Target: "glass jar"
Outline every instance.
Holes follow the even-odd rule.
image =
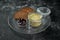
[[[41,16],[39,13],[35,12],[31,13],[28,15],[28,20],[30,21],[30,25],[33,27],[37,27],[41,25],[42,14]]]

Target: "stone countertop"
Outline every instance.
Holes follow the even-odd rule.
[[[53,9],[51,9],[52,10],[51,19],[52,19],[51,26],[48,27],[47,30],[44,31],[35,35],[35,40],[60,40],[60,17],[59,14],[60,14],[60,10],[58,9],[58,6],[57,7],[56,6],[54,6],[54,10]],[[27,38],[21,37],[20,36],[16,34],[9,27],[8,23],[7,23],[8,12],[5,12],[5,11],[1,10],[1,6],[0,6],[0,40],[32,40],[32,38],[29,39],[26,39]],[[54,11],[54,10],[56,10]],[[56,8],[55,8],[56,7]],[[26,37],[27,37],[27,36]],[[33,40],[34,40],[34,39]]]

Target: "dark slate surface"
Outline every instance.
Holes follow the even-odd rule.
[[[7,18],[9,13],[3,10],[2,11],[2,6],[5,6],[2,4],[6,4],[5,0],[4,3],[1,1],[0,2],[0,40],[56,40],[60,40],[60,7],[59,9],[60,5],[59,7],[60,2],[59,4],[58,2],[53,5],[53,6],[47,2],[48,4],[47,5],[50,9],[51,7],[52,12],[51,15],[52,23],[51,21],[51,26],[48,27],[47,30],[44,31],[40,33],[33,35],[28,36],[31,37],[27,39],[27,36],[23,37],[22,37],[14,32],[10,29],[8,23],[7,22]],[[26,38],[25,39],[25,37],[26,37]],[[32,38],[33,36],[33,39]],[[34,39],[34,37],[35,37],[35,38]]]

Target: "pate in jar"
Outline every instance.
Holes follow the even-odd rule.
[[[41,19],[42,19],[42,15],[36,12],[33,12],[28,15],[28,19],[30,23],[31,26],[33,27],[37,27],[41,25],[42,24]]]

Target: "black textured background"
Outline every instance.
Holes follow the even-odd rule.
[[[39,4],[39,3],[42,3],[43,4],[43,6],[46,6],[50,8],[52,12],[50,16],[51,16],[52,22],[51,22],[51,26],[48,27],[47,30],[45,30],[44,32],[42,32],[35,35],[34,35],[35,38],[32,39],[32,36],[30,38],[27,39],[27,38],[22,37],[13,32],[9,27],[8,23],[7,23],[7,18],[9,14],[9,11],[5,11],[10,9],[6,9],[6,10],[1,7],[6,6],[9,4],[13,6],[17,6],[22,4],[20,4],[20,1],[19,0],[13,0],[13,1],[12,0],[0,0],[0,40],[60,40],[60,3],[59,0],[43,0],[42,2],[39,2],[39,1],[41,1],[41,0],[33,2],[33,3]],[[25,0],[21,0],[21,1],[25,1]],[[25,3],[23,3],[23,6]],[[32,2],[31,2],[32,3]],[[39,2],[39,3],[38,3]],[[27,37],[27,36],[26,37]]]

